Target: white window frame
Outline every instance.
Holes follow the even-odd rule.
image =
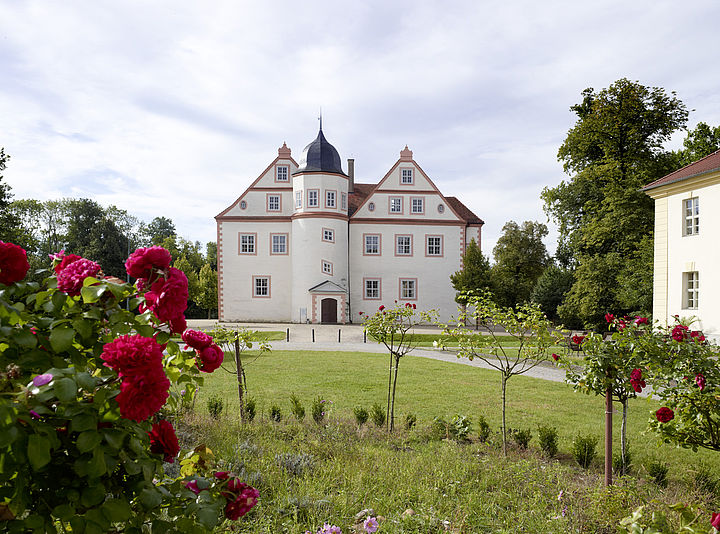
[[[256,254],[256,243],[257,239],[255,233],[241,233],[239,237],[239,254]]]
[[[688,199],[683,199],[683,209],[684,219],[683,235],[689,236],[690,235],[697,235],[699,232],[699,197],[693,197]]]
[[[334,190],[326,190],[325,207],[328,208],[336,208],[336,191]]]
[[[402,234],[404,235],[395,235],[395,256],[413,256],[413,240],[412,235]]]
[[[303,191],[301,190],[297,190],[295,194],[295,208],[298,209],[302,208]]]
[[[370,255],[374,256],[377,255],[381,255],[381,238],[380,234],[364,234],[364,251],[363,255]],[[376,243],[371,243],[372,238],[376,238]]]
[[[324,274],[332,276],[333,274],[333,263],[326,260],[321,260],[321,272]]]
[[[284,233],[279,234],[270,234],[271,241],[270,246],[271,255],[287,255],[287,243],[288,235]]]
[[[400,183],[403,185],[412,185],[414,182],[414,173],[412,168],[401,168],[401,172]]]
[[[275,176],[277,182],[289,182],[289,166],[285,165],[277,165],[276,168],[276,178]]]
[[[424,214],[424,197],[411,197],[411,213],[416,214]]]
[[[401,278],[399,281],[399,296],[400,300],[417,300],[417,279],[413,278]]]
[[[271,298],[271,280],[270,276],[261,275],[253,276],[253,298]]]
[[[395,197],[389,197],[389,208],[388,206],[389,213],[398,214],[403,214],[403,197],[393,196]]]
[[[381,278],[365,278],[363,281],[363,300],[381,300]]]
[[[683,272],[683,309],[698,309],[699,299],[699,275],[698,271]]]
[[[347,210],[347,194],[343,192],[341,194],[341,209],[343,210]]]
[[[273,212],[277,211],[281,211],[281,195],[268,194],[267,199],[267,211],[271,211]]]
[[[334,243],[335,241],[335,237],[334,230],[329,228],[322,228],[322,241]]]
[[[426,235],[426,256],[439,257],[443,256],[443,235]],[[435,241],[436,239],[437,243],[431,243],[431,241]]]
[[[308,189],[307,192],[308,197],[307,202],[307,208],[314,207],[319,207],[319,189]]]

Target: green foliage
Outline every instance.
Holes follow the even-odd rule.
[[[558,308],[563,301],[565,296],[571,288],[574,282],[574,277],[573,272],[550,264],[543,272],[538,279],[534,287],[530,296],[531,301],[538,304],[543,312],[550,320],[555,321],[559,320]],[[572,323],[565,322],[565,326],[574,327]]]
[[[405,430],[412,430],[415,426],[417,422],[417,418],[416,415],[412,414],[406,414],[405,419],[405,425],[404,423]]]
[[[707,156],[720,149],[720,126],[712,127],[703,122],[699,122],[693,130],[688,131],[687,135],[683,142],[683,149],[674,153],[678,160],[676,164],[678,168],[688,165],[702,158]]]
[[[629,475],[632,470],[632,455],[630,447],[626,446],[625,452],[624,459],[622,453],[617,453],[613,454],[612,463],[612,469],[615,474],[619,476]]]
[[[248,397],[245,401],[244,411],[247,419],[250,422],[254,420],[256,413],[256,402],[254,398]]]
[[[509,221],[502,228],[503,233],[498,240],[493,252],[495,262],[491,269],[491,276],[494,299],[500,306],[513,307],[530,300],[531,294],[539,278],[549,263],[549,257],[542,239],[547,236],[548,230],[544,224],[531,221],[525,221],[520,225],[513,221]]]
[[[464,294],[481,291],[492,290],[492,285],[490,273],[490,263],[488,258],[482,253],[478,244],[473,238],[466,247],[462,257],[462,269],[452,274],[450,278],[453,287],[457,293],[456,298],[457,302],[463,303]]]
[[[695,467],[692,474],[693,485],[699,490],[703,492],[712,494],[718,489],[718,479],[714,474],[712,469],[706,463],[699,462]]]
[[[522,449],[527,449],[530,441],[532,437],[532,433],[530,429],[510,429],[509,433],[517,446]]]
[[[374,403],[371,408],[370,413],[370,418],[375,425],[375,426],[379,428],[385,425],[386,421],[386,414],[382,406],[378,403]]]
[[[558,449],[558,432],[556,428],[544,425],[538,425],[538,439],[541,449],[546,456],[550,458],[554,457],[557,453]]]
[[[299,477],[308,472],[312,471],[315,465],[315,460],[313,455],[305,453],[288,453],[276,455],[276,463],[283,468],[290,474],[294,476]]]
[[[481,414],[478,418],[477,426],[478,430],[477,432],[479,440],[484,443],[490,438],[491,432],[490,425]]]
[[[280,422],[282,419],[282,413],[281,408],[277,405],[273,404],[270,408],[270,410],[269,415],[271,420],[275,422]]]
[[[621,520],[620,524],[624,531],[633,534],[708,534],[709,528],[707,515],[685,504],[678,503],[674,505],[666,506],[664,510],[653,512],[649,518],[645,516],[644,506],[637,508],[632,515]]]
[[[213,395],[208,399],[207,404],[208,413],[215,419],[219,419],[222,413],[224,406],[224,402],[222,398],[217,395]]]
[[[587,469],[596,455],[596,449],[598,442],[597,436],[591,435],[585,435],[585,436],[578,434],[574,439],[572,443],[572,454],[576,461],[582,468]]]
[[[451,437],[457,441],[467,441],[472,430],[472,424],[469,418],[460,414],[455,414],[449,424],[449,432]]]
[[[197,305],[202,308],[208,310],[208,318],[211,318],[212,313],[217,311],[218,294],[217,281],[217,272],[212,268],[210,263],[205,263],[201,268],[198,277],[198,296],[196,300]]]
[[[667,487],[667,476],[669,469],[668,464],[660,460],[653,459],[646,465],[646,469],[649,476],[653,479],[654,483],[661,487]]]
[[[429,431],[429,439],[433,441],[438,441],[446,439],[450,439],[450,426],[448,422],[443,418],[435,416],[432,420]]]
[[[319,425],[323,424],[325,419],[326,411],[326,406],[325,408],[326,401],[318,396],[313,401],[311,408],[311,412],[313,420]]]
[[[369,415],[368,411],[364,407],[356,406],[353,410],[354,417],[358,427],[361,427],[368,421]]]
[[[297,421],[302,422],[305,416],[305,410],[301,403],[299,398],[293,393],[290,397],[291,408],[291,412],[295,417]]]
[[[160,245],[164,243],[166,239],[176,237],[176,229],[174,224],[171,219],[162,216],[153,218],[152,221],[145,226],[142,231],[144,237],[150,245]]]

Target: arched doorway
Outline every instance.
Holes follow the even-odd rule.
[[[333,298],[325,298],[321,300],[321,323],[337,324],[337,300]]]

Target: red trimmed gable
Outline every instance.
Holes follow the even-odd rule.
[[[647,191],[662,186],[677,182],[713,171],[720,170],[720,149],[713,153],[669,174],[643,187],[643,191]]]

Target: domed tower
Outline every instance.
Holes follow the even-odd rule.
[[[317,138],[305,147],[297,170],[293,175],[293,188],[294,212],[292,219],[292,294],[293,320],[302,322],[347,323],[348,287],[348,177],[343,171],[341,160],[337,150],[326,140],[321,125]]]

